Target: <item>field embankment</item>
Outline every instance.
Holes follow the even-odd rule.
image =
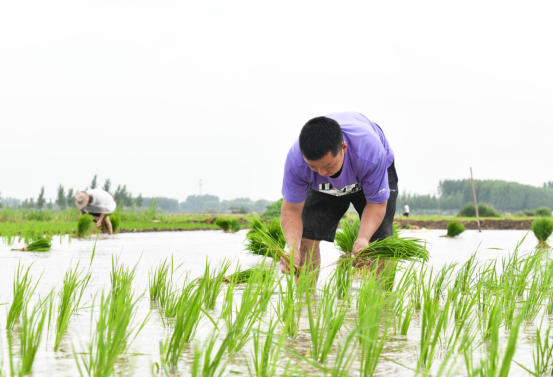
[[[494,230],[529,230],[534,219],[525,218],[527,219],[487,219],[480,219],[480,225],[481,229]],[[446,229],[448,224],[452,219],[434,220],[422,220],[403,218],[393,220],[402,228],[405,228],[408,223],[413,227],[431,229]],[[470,220],[457,220],[464,225],[466,229],[478,229],[477,222],[474,218]]]

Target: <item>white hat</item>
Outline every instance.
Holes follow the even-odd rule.
[[[79,210],[83,208],[87,205],[89,200],[89,195],[84,191],[80,191],[75,197],[75,204]]]

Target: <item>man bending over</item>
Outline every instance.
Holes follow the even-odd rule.
[[[101,227],[103,221],[105,222],[109,235],[113,234],[112,224],[111,223],[108,215],[114,212],[117,206],[116,202],[109,193],[99,188],[79,192],[75,198],[75,204],[81,211],[81,213],[89,213],[94,218],[97,227]]]
[[[394,164],[394,154],[381,128],[361,114],[353,112],[344,112],[331,114],[311,119],[302,128],[299,138],[292,146],[286,159],[282,190],[283,200],[281,216],[281,224],[285,234],[289,250],[293,250],[295,268],[310,263],[315,270],[320,266],[320,241],[334,242],[335,235],[339,222],[352,203],[361,218],[359,233],[353,248],[354,257],[370,243],[393,235],[393,221],[398,191],[398,179]],[[281,258],[281,271],[287,273],[290,265]]]

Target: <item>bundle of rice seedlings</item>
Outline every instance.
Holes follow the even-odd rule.
[[[341,221],[341,232],[337,232],[335,236],[335,244],[337,248],[341,251],[345,253],[351,253],[359,231],[360,225],[360,218],[356,217],[353,222],[345,221]]]
[[[264,223],[258,219],[253,220],[251,229],[248,232],[246,237],[247,243],[246,249],[252,254],[269,257],[269,258],[278,259],[278,255],[274,250],[270,249],[269,245],[264,241],[267,236],[273,239],[278,246],[283,249],[286,245],[286,241],[284,233],[281,227],[280,220],[279,218],[274,218],[268,223]],[[264,237],[259,235],[263,232]]]
[[[285,241],[284,244],[280,241],[275,239],[266,232],[260,232],[256,233],[256,237],[258,237],[260,242],[262,242],[266,245],[267,249],[267,256],[271,256],[275,260],[280,258],[284,259],[288,263],[290,263],[290,259],[285,250],[284,250],[286,243]],[[296,264],[300,261],[296,261],[294,263]]]
[[[112,230],[115,234],[117,230],[119,230],[121,222],[121,217],[118,213],[114,212],[115,213],[107,214],[106,217],[108,216],[112,226]],[[104,221],[103,223],[102,221],[102,229],[103,231],[105,227],[107,232],[107,228]]]
[[[21,249],[12,249],[12,251],[27,251],[42,252],[49,251],[51,247],[51,238],[49,237],[44,238],[46,237],[39,236],[35,241],[29,244],[28,245]]]
[[[237,284],[248,283],[254,275],[256,278],[261,277],[265,277],[270,271],[265,268],[261,267],[254,267],[242,271],[238,270],[238,271],[230,275],[224,277],[224,281],[227,283],[233,283]]]
[[[215,221],[215,225],[219,226],[225,233],[234,233],[240,230],[241,229],[241,225],[239,221],[238,220],[234,218],[230,219],[226,218],[219,218]]]
[[[539,217],[534,220],[532,224],[531,229],[538,240],[539,241],[538,246],[540,248],[550,248],[547,242],[548,238],[550,237],[553,232],[553,222],[550,218],[546,217]]]
[[[370,258],[389,259],[397,259],[411,261],[421,261],[425,262],[428,260],[429,254],[426,248],[426,242],[423,243],[422,239],[410,238],[401,238],[396,235],[396,231],[393,236],[373,242],[359,253],[356,258],[357,259],[365,260]]]
[[[426,249],[426,244],[420,239],[404,237],[399,238],[399,228],[394,223],[392,236],[385,239],[373,242],[365,249],[360,252],[356,258],[361,260],[371,258],[387,259],[392,258],[413,261],[427,261],[429,255]],[[355,241],[359,231],[360,221],[358,218],[351,223],[345,222],[342,223],[342,232],[336,234],[335,241],[336,247],[347,255],[351,255]]]
[[[456,221],[450,221],[447,226],[447,234],[444,236],[452,238],[459,235],[465,231],[466,229],[462,224]]]
[[[80,239],[89,235],[91,224],[92,226],[93,219],[90,215],[86,214],[83,214],[83,215],[79,217],[77,227],[77,235]]]

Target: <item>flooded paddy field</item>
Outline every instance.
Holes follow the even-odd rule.
[[[214,269],[226,260],[230,260],[229,275],[239,263],[242,269],[256,266],[261,258],[244,252],[245,230],[231,235],[218,231],[205,232],[137,233],[83,240],[54,237],[51,252],[17,252],[10,249],[23,246],[0,244],[0,304],[0,326],[5,329],[13,297],[14,276],[19,263],[28,268],[35,282],[40,279],[29,305],[33,305],[56,289],[54,293],[56,302],[66,271],[79,265],[80,270],[91,273],[91,280],[84,291],[80,307],[69,324],[58,351],[54,351],[56,313],[54,309],[51,326],[46,326],[33,368],[32,376],[74,376],[80,374],[76,360],[86,354],[100,311],[100,291],[109,292],[113,258],[118,258],[118,265],[137,269],[131,285],[137,300],[132,337],[137,333],[127,352],[116,360],[116,375],[133,376],[165,375],[162,364],[166,351],[160,352],[160,344],[171,338],[175,326],[149,298],[149,273],[167,259],[180,267],[175,274],[175,284],[181,284],[187,270],[190,282],[203,275],[207,257]],[[462,304],[471,311],[465,317],[472,318],[473,332],[465,325],[458,340],[454,341],[462,297],[471,296],[464,291],[449,309],[444,307],[461,268],[477,250],[476,258],[481,266],[498,259],[496,276],[489,275],[490,269],[474,270],[467,280],[467,289],[476,289],[475,282],[501,283],[502,260],[515,250],[517,244],[525,238],[519,248],[519,255],[534,251],[537,240],[525,231],[467,231],[455,239],[441,238],[445,230],[403,231],[402,236],[426,239],[431,256],[425,277],[436,309],[430,319],[431,326],[423,315],[425,300],[421,292],[422,308],[416,308],[415,280],[403,291],[401,303],[412,308],[410,324],[395,319],[373,321],[379,329],[378,340],[387,331],[374,375],[412,376],[423,370],[420,375],[470,375],[465,365],[469,353],[475,370],[483,359],[489,364],[493,353],[498,376],[516,319],[509,320],[505,295],[497,293],[501,287],[482,287],[477,302]],[[315,361],[309,315],[306,305],[299,308],[299,328],[295,336],[285,336],[279,346],[277,375],[371,375],[363,364],[358,336],[351,336],[359,321],[359,294],[369,292],[363,287],[368,281],[356,276],[353,281],[345,317],[338,330],[325,362]],[[166,368],[172,376],[215,375],[224,368],[223,375],[269,375],[250,371],[254,342],[249,338],[227,360],[226,356],[215,374],[204,369],[192,374],[196,346],[208,343],[215,327],[219,327],[213,353],[224,343],[227,326],[223,315],[227,285],[223,284],[213,309],[206,310],[191,341],[184,345],[176,368]],[[530,374],[517,364],[534,371],[533,352],[536,348],[536,329],[541,327],[543,335],[548,330],[551,319],[545,310],[549,299],[541,282],[539,300],[521,323],[509,376],[526,376]],[[321,246],[322,268],[317,287],[321,290],[317,300],[323,300],[325,286],[331,286],[334,279],[335,262],[340,254],[331,243],[322,242]],[[549,268],[547,255],[541,253],[539,260],[535,256],[533,271],[526,276],[523,294],[513,301],[519,317],[528,295],[539,295],[533,289],[534,275],[543,274]],[[280,294],[277,282],[266,309],[252,327],[257,331],[259,322],[265,322],[260,327],[263,334],[268,332],[271,318],[275,319],[279,306],[279,296],[286,294],[285,276],[278,273],[276,279],[282,279]],[[421,366],[421,330],[423,326],[438,335],[428,337],[426,367]],[[19,362],[21,324],[16,322],[12,337],[13,363]],[[428,282],[437,277],[441,268],[457,263],[447,274],[440,292]],[[9,363],[9,348],[5,330],[1,340],[4,371]],[[239,309],[245,284],[237,284],[234,293],[235,310]],[[396,285],[401,283],[406,273],[401,271],[396,275]],[[442,313],[446,313],[442,330],[436,330]],[[412,271],[416,280],[421,265],[415,264]],[[273,333],[280,335],[284,327],[277,323]],[[526,262],[520,261],[514,270],[521,272]],[[474,339],[470,346],[462,342],[472,335]],[[398,312],[383,305],[377,310]],[[400,320],[408,315],[402,308],[399,312]],[[345,301],[340,298],[333,301],[338,307]],[[495,331],[490,324],[495,321],[500,323]],[[80,362],[82,375],[88,374]],[[200,348],[198,354],[205,355],[206,350]],[[429,273],[431,266],[434,270],[431,280]],[[369,303],[366,307],[367,311],[373,310]],[[499,351],[489,351],[497,345]],[[137,331],[147,317],[144,327]]]

